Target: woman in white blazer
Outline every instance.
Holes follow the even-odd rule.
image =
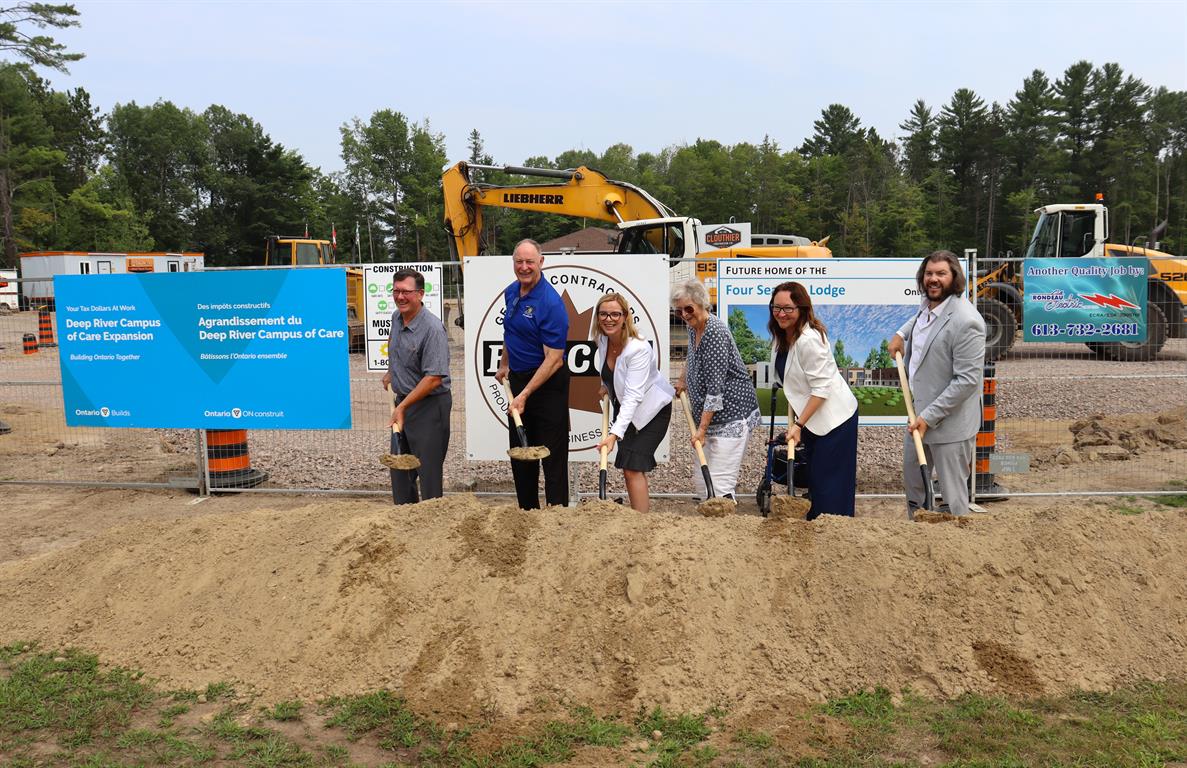
[[[674,390],[666,378],[658,371],[656,355],[651,345],[640,337],[635,328],[627,300],[619,294],[610,293],[600,298],[595,308],[596,315],[595,334],[598,353],[596,363],[602,379],[602,391],[610,395],[615,415],[609,431],[597,448],[618,449],[614,466],[622,469],[631,507],[640,512],[649,511],[649,494],[646,473],[656,468],[655,451],[669,428]]]
[[[856,485],[858,403],[838,369],[823,324],[815,317],[808,291],[800,283],[786,282],[776,286],[772,294],[768,327],[774,341],[775,371],[780,372],[784,391],[789,405],[796,418],[789,426],[788,441],[791,445],[802,442],[808,465],[809,489],[812,504],[807,520],[825,514],[853,516]]]

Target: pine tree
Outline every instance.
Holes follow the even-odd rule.
[[[19,2],[12,6],[0,8],[0,51],[9,51],[35,65],[43,66],[64,72],[68,71],[66,64],[83,59],[84,54],[67,52],[64,45],[56,42],[49,36],[26,32],[30,26],[42,29],[49,27],[61,29],[79,26],[78,13],[73,4],[61,4],[57,5],[38,2]]]
[[[937,125],[931,109],[920,99],[915,102],[907,120],[900,124],[900,129],[906,131],[907,135],[903,142],[903,168],[909,179],[917,183],[923,182],[935,166],[936,160],[936,143]]]

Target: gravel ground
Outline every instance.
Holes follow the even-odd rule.
[[[1149,364],[1099,361],[1083,345],[1019,344],[997,365],[999,450],[1010,441],[1001,424],[1026,421],[1025,429],[1050,429],[1052,441],[1067,433],[1066,422],[1095,414],[1158,412],[1187,404],[1187,339],[1170,340],[1158,361]],[[268,487],[373,490],[388,488],[388,472],[377,460],[387,447],[387,398],[379,383],[382,374],[366,372],[362,355],[351,355],[353,429],[346,431],[253,431],[249,437],[254,466],[269,473]],[[36,356],[21,355],[19,336],[36,325],[35,312],[0,316],[0,405],[13,403],[47,410],[46,429],[61,429],[63,442],[70,443],[72,433],[61,423],[61,388],[31,383],[59,380],[56,349],[43,350]],[[461,330],[453,327],[454,401],[451,446],[445,471],[448,490],[505,491],[512,490],[507,462],[472,462],[465,460],[465,401]],[[860,430],[858,490],[862,493],[897,493],[901,487],[901,429],[874,426]],[[690,493],[694,457],[682,413],[674,410],[670,432],[670,459],[650,475],[652,493]],[[739,496],[750,496],[762,478],[767,432],[765,425],[752,435],[738,484]],[[578,489],[586,494],[596,491],[597,473],[595,464],[576,464]],[[161,439],[181,451],[192,450],[193,437],[190,431],[161,431]],[[611,493],[622,493],[621,473],[611,470]]]
[[[998,364],[998,420],[1034,419],[1068,421],[1099,413],[1155,412],[1187,404],[1187,340],[1173,340],[1155,363],[1125,363],[1098,361],[1086,348],[1069,345],[1018,345],[1018,351]],[[376,459],[386,443],[386,430],[375,427],[386,422],[384,394],[378,384],[380,374],[364,373],[361,359],[352,358],[353,392],[356,428],[349,433],[253,433],[252,451],[258,466],[267,466],[274,484],[336,488],[387,488],[386,471]],[[507,462],[473,462],[465,460],[465,397],[460,350],[461,334],[454,334],[454,411],[450,452],[446,467],[447,488],[459,491],[512,491]],[[901,429],[890,427],[871,427],[860,430],[858,452],[858,488],[861,493],[898,493],[901,488]],[[674,410],[670,430],[670,459],[649,475],[652,493],[690,494],[695,457],[682,413]],[[740,497],[752,494],[762,479],[768,430],[765,425],[752,435],[737,486]],[[578,489],[584,493],[597,492],[597,468],[592,463],[575,464]],[[624,493],[620,473],[610,471],[610,493]],[[1066,423],[1040,427],[1066,434]]]

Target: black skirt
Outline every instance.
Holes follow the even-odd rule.
[[[629,425],[622,439],[618,441],[615,468],[644,472],[649,472],[656,467],[655,452],[669,428],[673,406],[669,403],[661,409],[651,421],[641,430],[637,430],[633,424]]]

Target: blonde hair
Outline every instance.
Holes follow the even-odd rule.
[[[642,338],[636,329],[627,300],[620,294],[612,292],[606,294],[599,299],[595,306],[591,338],[599,339],[605,335],[601,329],[597,314],[603,304],[611,302],[617,303],[623,313],[623,325],[619,332],[622,337],[618,340],[624,344],[628,338]]]

